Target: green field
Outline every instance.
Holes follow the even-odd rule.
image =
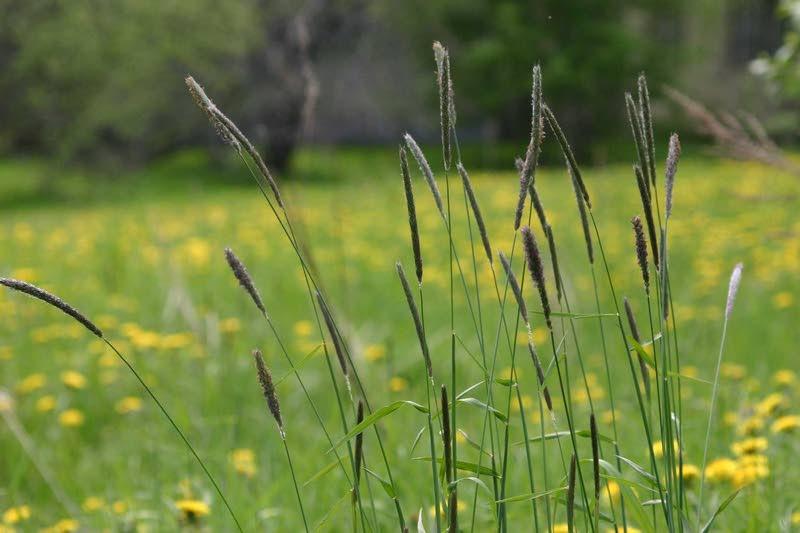
[[[169,409],[219,482],[246,530],[297,531],[302,526],[281,440],[261,397],[250,352],[260,347],[275,376],[293,462],[302,485],[335,459],[271,332],[229,271],[222,250],[230,245],[248,266],[277,329],[334,439],[343,435],[317,326],[297,259],[266,204],[241,171],[215,170],[193,156],[97,185],[74,172],[50,188],[47,168],[26,160],[0,163],[3,200],[0,216],[0,272],[48,288],[87,314],[128,356]],[[684,461],[700,467],[729,275],[736,262],[744,262],[743,280],[730,324],[709,459],[734,458],[738,477],[724,468],[706,483],[704,519],[735,487],[745,488],[716,524],[719,531],[790,531],[793,513],[800,511],[797,430],[798,399],[796,326],[800,321],[800,186],[796,178],[756,164],[719,160],[687,148],[679,167],[670,232],[670,275],[682,364]],[[73,518],[85,531],[165,531],[192,524],[186,505],[199,504],[196,522],[211,531],[232,531],[230,518],[202,472],[142,390],[108,348],[62,314],[24,296],[0,291],[0,410],[0,530],[34,531],[55,524],[68,532]],[[399,258],[413,278],[405,200],[394,157],[346,149],[341,153],[314,151],[300,153],[296,173],[306,179],[281,182],[300,234],[351,351],[373,409],[401,399],[426,404],[423,360],[394,265]],[[574,319],[589,386],[584,385],[569,320],[555,318],[556,341],[565,349],[577,428],[588,428],[589,390],[602,435],[611,435],[609,392],[614,394],[622,455],[645,465],[648,454],[616,317]],[[629,219],[642,212],[633,174],[627,165],[583,169],[618,297],[630,297],[644,338],[652,338]],[[425,323],[436,380],[450,385],[450,288],[447,234],[424,182],[414,175],[425,271]],[[536,180],[558,243],[565,290],[573,313],[598,313],[572,186],[562,167],[539,171]],[[430,455],[425,436],[413,447],[426,415],[404,406],[378,423],[403,510],[413,531],[420,508],[429,532],[434,522],[430,464],[414,458]],[[487,358],[497,343],[497,377],[510,378],[509,337],[498,335],[499,307],[492,272],[478,240],[470,241],[461,183],[451,174],[453,237],[473,306],[477,289]],[[514,172],[475,172],[472,176],[494,250],[511,254],[518,179]],[[309,521],[326,531],[352,531],[349,485],[336,467],[301,488]],[[458,393],[482,381],[480,345],[460,277],[455,283]],[[361,479],[371,527],[396,529],[395,509],[376,478],[386,476],[374,432],[364,432],[367,474]],[[509,298],[506,314],[518,355],[518,382],[530,434],[554,431],[548,416],[541,420],[535,372],[522,337],[513,332],[516,307]],[[467,480],[459,485],[460,525],[482,531],[494,529],[492,493]],[[530,492],[517,400],[511,403],[506,497]],[[477,463],[484,418],[480,405],[458,402],[459,459]],[[564,483],[557,439],[546,443],[551,488]],[[730,446],[750,436],[767,439],[755,441],[757,469],[749,469]],[[540,314],[533,314],[534,338],[544,361],[553,357]],[[602,264],[595,264],[602,313],[615,312]],[[531,503],[508,503],[510,524],[531,524]],[[504,413],[509,389],[501,380],[492,388]],[[532,311],[541,309],[526,273],[525,295]],[[553,497],[556,523],[565,522],[564,507]],[[485,402],[487,389],[480,385],[466,395]],[[698,481],[686,474],[690,508]],[[602,322],[610,365],[603,364]],[[494,261],[500,292],[506,278]],[[631,468],[625,477],[646,486]],[[652,499],[643,488],[636,489],[641,501]],[[514,262],[522,278],[518,242]],[[345,404],[350,425],[354,416],[349,400]],[[591,478],[591,462],[579,466]],[[444,194],[445,175],[436,175]]]

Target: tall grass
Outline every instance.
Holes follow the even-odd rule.
[[[517,203],[508,206],[510,251],[494,248],[458,142],[454,86],[449,51],[437,41],[434,45],[444,179],[444,196],[423,149],[408,132],[400,139],[399,164],[417,283],[415,292],[400,261],[395,264],[404,297],[385,302],[407,307],[422,357],[418,375],[426,390],[424,405],[409,398],[381,406],[371,405],[368,392],[377,384],[364,382],[340,315],[323,283],[325,265],[315,266],[311,248],[297,229],[301,221],[266,164],[245,134],[218,108],[191,76],[186,81],[189,92],[226,144],[232,147],[248,170],[297,260],[328,371],[326,391],[339,421],[327,421],[313,399],[302,374],[243,262],[228,248],[224,255],[235,277],[262,316],[315,417],[335,461],[313,478],[337,470],[351,495],[352,513],[348,527],[354,531],[407,530],[414,522],[425,528],[424,516],[407,516],[402,502],[412,499],[432,504],[434,531],[486,530],[553,530],[563,521],[568,531],[694,530],[708,513],[706,531],[725,504],[712,511],[704,507],[702,473],[698,497],[687,498],[681,395],[681,361],[669,270],[669,228],[680,147],[676,134],[669,139],[664,178],[665,214],[661,214],[656,149],[648,87],[643,74],[637,81],[638,97],[623,95],[633,139],[635,181],[642,209],[632,220],[635,241],[628,260],[638,263],[642,278],[642,301],[617,293],[587,180],[553,109],[548,107],[542,68],[532,68],[531,137],[516,165],[520,180]],[[417,163],[441,222],[446,242],[448,316],[426,316],[423,258],[409,154]],[[424,495],[403,493],[396,466],[409,459],[388,445],[383,419],[408,406],[426,417],[411,450],[427,431],[430,456],[418,458],[429,463],[430,489]],[[561,228],[554,228],[536,186],[536,172],[547,126],[562,154],[575,197],[576,216],[557,218]],[[221,487],[157,397],[121,353],[86,316],[48,292],[20,281],[3,278],[0,283],[59,308],[108,344],[141,383],[206,474],[239,530],[243,530]],[[312,517],[297,478],[272,377],[260,352],[254,352],[257,374],[269,411],[277,423],[304,528],[321,527],[328,516]],[[587,320],[599,330],[611,411],[606,428],[598,417],[584,357],[587,347],[582,335]],[[727,326],[741,274],[739,265],[732,276],[706,431],[703,466],[707,458]],[[572,224],[583,236],[588,265],[559,261],[556,229],[567,231]],[[480,440],[468,439],[460,424],[466,424],[472,408],[480,410]],[[578,291],[572,282],[578,271],[589,268],[593,291]],[[473,484],[471,517],[461,516],[460,490]],[[537,435],[531,421],[523,390],[536,390]],[[590,413],[579,418],[573,387],[577,383],[585,393]],[[617,427],[618,416],[637,419],[638,434],[622,434]],[[431,331],[446,330],[446,349],[433,349]],[[648,447],[646,464],[636,463],[636,445],[643,437]],[[487,498],[488,521],[478,522],[479,494]],[[631,374],[629,383],[611,383],[618,368]],[[614,397],[635,396],[635,407],[627,411]],[[528,355],[520,361],[516,358],[521,329]],[[517,444],[524,446],[524,468],[515,468]],[[489,295],[479,291],[483,274],[491,279]],[[458,182],[463,192],[463,212],[454,201]],[[526,295],[526,278],[533,284],[537,297]],[[657,437],[663,443],[660,457],[653,451]],[[611,504],[607,513],[601,508],[604,492]],[[504,275],[499,279],[494,268],[499,257]],[[509,373],[500,378],[497,365],[508,365]],[[546,331],[547,341],[535,338],[535,329]],[[646,309],[647,321],[636,317],[636,309]],[[616,504],[611,484],[623,493]],[[362,496],[362,480],[367,485],[368,502]],[[319,437],[306,428],[304,439]],[[384,492],[374,497],[372,482]],[[524,364],[534,378],[525,380]],[[603,309],[601,301],[611,301],[611,309]],[[515,511],[521,501],[530,507]],[[540,228],[532,227],[534,212]],[[522,442],[511,441],[521,431]]]

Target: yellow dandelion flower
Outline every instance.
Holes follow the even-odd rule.
[[[104,353],[98,360],[98,365],[103,368],[111,368],[122,364],[118,357],[114,354],[110,353]]]
[[[601,496],[602,500],[606,503],[617,503],[620,499],[620,487],[618,483],[614,481],[608,481],[606,489],[601,490]]]
[[[467,503],[459,498],[457,501],[457,507],[459,512],[465,510],[467,507]],[[431,505],[429,508],[428,513],[431,518],[435,518],[435,506]],[[440,502],[440,516],[444,516],[444,510],[443,503]]]
[[[193,523],[202,517],[210,514],[210,508],[208,504],[200,500],[186,499],[175,501],[175,506],[178,511],[180,511],[182,519],[188,522]]]
[[[529,339],[527,331],[520,331],[517,335],[517,344],[520,346],[527,346],[528,341]]]
[[[82,504],[82,509],[86,512],[93,512],[97,511],[101,509],[105,506],[105,502],[102,498],[91,496],[85,499]]]
[[[800,525],[800,511],[796,511],[798,512],[794,512],[791,516],[791,521],[792,525]]]
[[[35,373],[27,376],[18,383],[16,387],[17,392],[21,394],[28,394],[45,386],[47,382],[47,377],[41,373]]]
[[[77,427],[81,426],[84,422],[85,417],[81,411],[76,409],[67,409],[60,414],[58,418],[60,424],[65,427]]]
[[[507,380],[511,380],[512,378],[512,368],[510,367],[505,367],[499,372],[498,376],[500,379]],[[517,369],[515,367],[514,371],[518,378],[519,377],[519,373]]]
[[[68,387],[77,390],[85,388],[86,384],[86,379],[84,375],[79,372],[73,370],[69,370],[61,373],[61,379],[62,383]]]
[[[553,526],[552,533],[568,533],[569,529],[568,524],[564,523],[559,523],[554,525]]]
[[[127,414],[137,412],[141,410],[142,406],[142,402],[141,398],[133,396],[127,396],[118,401],[115,406],[115,410],[120,414]]]
[[[310,336],[313,332],[313,326],[311,322],[307,320],[302,320],[295,323],[293,327],[293,330],[296,336],[305,337]]]
[[[408,386],[408,381],[400,376],[395,376],[389,379],[389,387],[390,391],[395,392],[400,392],[405,390]]]
[[[769,395],[755,406],[756,412],[765,416],[774,414],[777,411],[785,404],[786,400],[784,395],[779,393],[774,393]]]
[[[230,461],[236,472],[245,476],[246,477],[251,478],[256,474],[257,470],[255,462],[255,455],[252,449],[246,448],[242,448],[233,450],[230,455]]]
[[[529,395],[526,394],[521,396],[521,400],[522,406],[526,411],[530,411],[534,404],[533,398]],[[519,401],[512,401],[511,408],[513,412],[519,412],[520,408]]]
[[[732,363],[723,363],[720,368],[720,372],[722,377],[733,380],[739,380],[743,379],[746,375],[746,369],[743,365]]]
[[[772,301],[774,306],[779,309],[785,309],[791,306],[793,302],[793,294],[784,291],[776,294],[773,296]]]
[[[772,433],[784,433],[791,432],[800,428],[800,416],[796,415],[788,415],[776,419],[771,426]]]
[[[385,356],[386,352],[385,346],[378,344],[372,344],[365,347],[364,352],[364,356],[368,361],[373,362],[381,359]]]
[[[697,480],[700,476],[700,469],[696,466],[692,464],[684,464],[682,472],[683,479],[686,483],[690,485]],[[675,470],[680,471],[680,467]]]
[[[35,407],[38,412],[47,412],[52,411],[55,407],[56,403],[56,399],[51,395],[46,395],[39,398],[36,402]]]
[[[220,321],[219,326],[220,332],[225,333],[233,333],[237,332],[241,330],[241,324],[238,318],[232,317]]]
[[[549,330],[545,327],[537,327],[532,331],[534,343],[538,345],[545,343],[549,337]]]
[[[166,335],[162,337],[160,347],[165,350],[173,350],[187,347],[192,343],[193,337],[192,333],[185,332],[183,333],[174,333]],[[224,331],[223,326],[221,322],[220,327],[220,331]]]
[[[79,522],[73,519],[62,519],[49,528],[42,530],[43,533],[71,533],[79,530]]]
[[[662,458],[664,454],[664,446],[662,440],[658,440],[653,442],[652,447],[655,458]],[[677,453],[679,450],[678,440],[673,440],[673,447],[674,453]]]
[[[759,432],[765,425],[763,418],[757,416],[753,416],[748,419],[742,422],[737,429],[738,433],[744,435],[748,435],[752,436]]]
[[[125,501],[119,500],[113,503],[111,507],[114,513],[118,514],[122,514],[126,512],[128,509],[128,505]]]
[[[775,384],[781,386],[789,386],[794,385],[797,381],[797,377],[794,371],[787,369],[781,369],[774,374],[772,379]]]
[[[738,466],[737,462],[728,458],[722,458],[711,461],[706,467],[705,472],[706,479],[710,482],[721,482],[731,480]]]
[[[723,424],[729,427],[734,426],[738,424],[738,416],[736,412],[729,411],[723,414]]]
[[[767,449],[768,445],[767,439],[763,437],[755,437],[736,442],[734,442],[731,446],[732,451],[738,456],[747,455],[752,455]]]
[[[12,271],[10,275],[13,278],[17,279],[24,280],[30,283],[34,283],[37,281],[38,277],[37,273],[34,269],[26,267],[21,267],[23,268],[18,268]]]
[[[13,353],[11,347],[7,346],[0,346],[0,360],[9,360],[13,357]]]
[[[762,455],[756,455],[752,456],[743,456],[739,461],[736,469],[733,473],[731,479],[732,485],[736,488],[740,488],[752,484],[758,480],[768,477],[770,472],[768,465],[767,458]]]
[[[31,514],[29,506],[25,505],[14,507],[8,509],[3,513],[2,518],[3,523],[10,525],[17,524],[30,518]]]

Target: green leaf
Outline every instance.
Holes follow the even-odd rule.
[[[327,523],[331,516],[333,516],[335,510],[345,501],[351,497],[351,492],[349,489],[340,499],[336,501],[332,507],[331,507],[314,527],[315,532],[323,530],[323,528]]]
[[[380,482],[386,494],[392,499],[396,499],[396,494],[393,487],[391,483],[390,483],[368,468],[363,468],[366,472]]]
[[[604,474],[601,474],[601,477],[608,480],[612,480],[620,484],[624,484],[629,486],[633,488],[637,488],[649,492],[657,493],[659,491],[655,488],[646,486],[640,483],[626,478],[621,476],[617,476]]]
[[[484,448],[483,448],[475,441],[468,436],[463,430],[459,429],[458,431],[464,438],[466,443],[474,449],[488,457],[492,457],[492,454]]]
[[[296,372],[300,373],[299,372],[310,359],[324,346],[321,344],[315,346],[311,351],[307,353],[299,363],[295,365],[295,369],[291,370],[280,377],[275,383],[276,387],[282,383],[283,381]]]
[[[417,433],[415,438],[412,444],[412,446],[409,452],[409,455],[413,453],[420,440],[422,436],[426,430],[426,426],[423,426]]]
[[[456,488],[458,484],[466,481],[474,483],[486,491],[488,495],[493,495],[492,490],[486,485],[484,481],[477,477],[470,476],[468,477],[460,478],[455,480],[447,485],[451,490]]]
[[[424,513],[422,508],[421,507],[418,513],[417,529],[417,533],[426,533],[426,531],[424,527],[423,520]]]
[[[485,403],[473,397],[469,397],[467,398],[462,398],[458,399],[459,402],[469,404],[480,408],[483,410],[488,410],[499,420],[507,424],[507,417],[502,413],[493,407],[489,406]]]
[[[628,485],[623,483],[619,485],[621,491],[626,505],[626,509],[630,510],[640,529],[648,533],[654,533],[654,528],[648,517],[647,512],[641,502],[633,491]]]
[[[735,491],[726,498],[718,507],[712,515],[708,522],[704,525],[700,531],[700,533],[705,533],[709,531],[713,523],[720,513],[722,513],[727,506],[738,496],[742,489],[740,488]]]
[[[467,394],[478,387],[484,384],[486,382],[482,380],[472,385],[464,390],[456,396],[456,399],[460,399]]]
[[[303,488],[315,481],[324,476],[335,468],[339,464],[339,460],[337,459],[324,467],[315,474],[304,483]]]
[[[537,493],[530,493],[514,496],[495,501],[497,503],[508,503],[533,500],[559,493],[567,490],[566,486],[546,491]]]
[[[628,337],[629,341],[638,355],[646,362],[649,367],[655,369],[655,362],[652,356],[648,353],[647,353],[642,345],[632,337]]]
[[[538,442],[542,440],[550,440],[570,436],[570,431],[560,431],[528,438],[528,442]],[[577,430],[574,435],[584,438],[591,438],[591,434],[590,430]],[[613,444],[614,440],[608,436],[598,433],[598,439]],[[525,441],[520,441],[515,443],[515,445],[521,445],[525,443]]]
[[[685,379],[696,382],[708,385],[713,385],[713,383],[707,380],[683,374],[677,372],[671,371],[666,374],[671,377],[677,377],[681,379]]]
[[[482,465],[480,466],[474,463],[460,460],[456,461],[456,468],[459,470],[470,472],[481,475],[488,475],[493,477],[500,478],[501,476],[491,468]],[[411,460],[427,461],[431,461],[431,457],[427,456],[415,457]],[[443,459],[437,456],[437,463],[442,464]]]
[[[617,455],[618,458],[633,469],[643,477],[653,484],[655,485],[657,482],[655,476],[646,470],[635,462],[621,455]]]
[[[329,452],[351,439],[376,423],[383,418],[389,415],[404,405],[408,405],[423,413],[428,413],[428,409],[420,404],[407,400],[400,400],[392,403],[380,408],[369,415],[360,423],[356,425],[344,436],[336,442]]]
[[[618,313],[575,313],[559,312],[551,311],[549,314],[554,317],[563,317],[577,319],[597,318],[610,317],[618,317]],[[532,310],[531,313],[533,314],[544,315],[543,311]]]

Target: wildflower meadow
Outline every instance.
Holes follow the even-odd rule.
[[[0,305],[0,531],[508,531],[792,531],[800,527],[800,377],[794,338],[800,314],[800,204],[797,177],[757,163],[722,159],[652,124],[646,77],[630,80],[630,95],[617,95],[632,127],[623,162],[590,167],[573,154],[572,132],[560,126],[558,109],[548,107],[547,70],[531,69],[531,137],[504,171],[474,171],[458,140],[458,59],[435,44],[437,101],[430,109],[430,128],[440,128],[440,143],[418,144],[411,131],[388,150],[326,152],[310,148],[298,157],[332,178],[301,183],[274,172],[241,131],[191,77],[189,91],[238,164],[237,183],[207,188],[201,180],[174,193],[130,191],[104,203],[24,205],[0,211],[3,286]],[[543,145],[558,151],[564,165],[538,165]],[[25,163],[0,163],[0,177],[31,171]]]

